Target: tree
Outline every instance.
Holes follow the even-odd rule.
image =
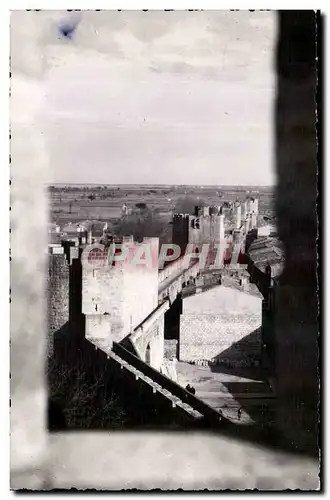
[[[160,240],[160,244],[167,242],[168,222],[162,218],[157,214],[155,214],[148,208],[139,213],[136,213],[126,216],[121,219],[116,231],[119,236],[125,236],[132,235],[136,241],[141,241],[145,237],[158,237]]]
[[[189,195],[185,195],[187,196],[178,199],[175,206],[175,213],[183,213],[192,214],[194,211],[196,206],[206,206],[207,204],[204,200],[196,196]]]
[[[146,203],[140,202],[136,204],[135,203],[136,208],[140,209],[141,210],[146,210],[147,208],[147,207]]]

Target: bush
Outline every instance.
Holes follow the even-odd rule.
[[[135,203],[136,208],[140,209],[141,210],[146,210],[147,208],[147,207],[146,203],[141,202],[136,204]]]
[[[168,222],[162,218],[157,214],[153,214],[151,210],[147,209],[144,213],[137,214],[133,214],[123,217],[117,227],[116,232],[120,236],[134,235],[133,236],[135,240],[140,241],[145,237],[158,237],[160,240],[160,244],[166,242],[168,227]]]
[[[175,206],[175,213],[192,214],[193,214],[196,206],[206,206],[207,204],[205,201],[195,196],[188,195],[186,196],[178,199]]]
[[[48,378],[50,398],[53,403],[62,409],[65,419],[67,429],[79,429],[89,428],[102,429],[110,429],[124,427],[126,420],[126,413],[119,398],[111,388],[109,382],[104,373],[96,373],[98,371],[88,372],[83,364],[78,362],[74,366],[63,363],[60,363],[53,359],[49,361],[48,370]]]

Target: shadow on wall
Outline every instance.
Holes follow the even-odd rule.
[[[166,311],[164,318],[164,336],[165,340],[170,340],[174,339],[179,341],[180,335],[180,316],[182,313],[182,295],[183,294],[179,293],[176,298],[171,305],[168,311]]]
[[[62,420],[57,417],[60,411],[63,415],[66,430],[87,429],[121,428],[125,424],[126,414],[120,397],[115,390],[114,378],[109,365],[103,358],[84,337],[84,319],[82,315],[81,321],[75,325],[81,335],[76,334],[72,324],[66,323],[61,329],[56,332],[54,339],[54,352],[52,357],[48,359],[48,365],[47,369],[49,396],[49,430],[54,431],[64,430],[58,427]],[[51,409],[56,407],[56,412]]]
[[[262,328],[260,327],[244,337],[239,341],[233,344],[227,349],[218,354],[215,358],[217,364],[211,365],[211,371],[215,373],[221,373],[254,380],[264,380],[267,378],[267,374],[262,365],[263,358],[261,334]]]
[[[256,425],[262,428],[275,425],[275,412],[276,408],[275,397],[269,384],[268,379],[268,369],[263,365],[265,355],[262,343],[262,328],[260,327],[221,353],[216,358],[218,364],[211,367],[211,371],[215,373],[222,373],[248,380],[232,381],[224,381],[223,384],[233,396],[238,405],[252,420]]]
[[[54,432],[64,430],[131,430],[135,429],[186,430],[203,427],[207,424],[203,421],[196,422],[186,414],[180,411],[174,411],[168,400],[158,393],[154,394],[151,387],[136,377],[130,370],[122,369],[120,364],[108,358],[106,354],[80,335],[75,334],[68,322],[61,330],[57,332],[54,344],[54,356],[48,359],[48,371],[49,397],[48,420],[49,430]],[[79,333],[83,332],[83,314],[81,323]]]

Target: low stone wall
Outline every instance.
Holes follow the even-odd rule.
[[[137,370],[157,384],[168,393],[168,397],[177,398],[184,404],[186,404],[194,410],[201,414],[206,422],[210,425],[216,427],[228,423],[228,421],[223,417],[213,408],[206,403],[190,393],[178,384],[169,378],[165,376],[145,363],[136,356],[131,353],[120,344],[114,343],[113,346],[113,352]]]
[[[130,411],[137,414],[135,418],[143,421],[145,425],[165,425],[169,427],[188,427],[192,426],[202,418],[201,414],[172,394],[149,377],[144,374],[137,368],[124,361],[121,357],[111,352],[108,358],[108,361],[120,378],[125,388],[125,400],[129,399],[128,404]]]

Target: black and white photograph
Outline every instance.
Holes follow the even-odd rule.
[[[322,13],[310,10],[122,10],[12,10],[10,17],[10,263],[11,490],[40,490],[231,491],[320,491],[321,484],[318,240],[318,173],[320,158],[318,131],[318,48]]]

